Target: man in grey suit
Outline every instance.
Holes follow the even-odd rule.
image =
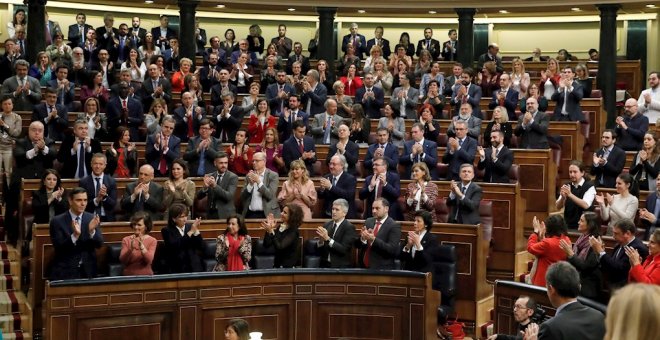
[[[576,269],[569,262],[562,261],[552,264],[548,269],[546,275],[547,294],[551,303],[556,309],[555,316],[541,324],[540,328],[532,323],[527,329],[525,333],[527,339],[549,340],[578,339],[590,340],[603,339],[605,335],[605,319],[603,314],[596,310],[586,306],[577,301],[577,297],[580,291],[580,277]]]
[[[163,198],[163,187],[153,181],[154,175],[154,168],[150,165],[146,164],[140,167],[137,181],[132,183],[128,184],[124,193],[121,203],[122,209],[129,218],[133,213],[140,211],[145,211],[149,213],[153,220],[162,220],[164,208],[162,204]]]
[[[470,163],[464,163],[460,169],[460,183],[457,183],[452,180],[450,184],[450,193],[447,200],[447,206],[451,207],[451,211],[448,219],[448,223],[469,224],[475,225],[480,223],[479,207],[482,195],[482,188],[472,181],[474,177],[474,166]]]
[[[472,116],[472,108],[469,103],[465,103],[460,105],[461,106],[459,115],[452,118],[452,122],[448,128],[447,133],[448,137],[456,137],[455,126],[456,122],[461,121],[465,122],[467,127],[467,135],[479,141],[482,119]]]
[[[245,185],[241,193],[241,200],[243,208],[243,216],[246,218],[264,218],[272,213],[276,218],[280,218],[280,209],[277,198],[277,192],[279,181],[279,177],[277,173],[266,168],[266,153],[258,152],[253,155],[253,169],[245,177]]]
[[[399,82],[401,86],[394,89],[390,103],[393,109],[399,112],[400,116],[406,119],[417,119],[417,107],[419,92],[420,91],[410,86],[410,79],[406,73],[399,73]]]
[[[316,233],[319,238],[317,245],[321,252],[321,267],[326,268],[347,268],[351,267],[351,249],[357,237],[354,226],[346,218],[349,207],[349,202],[341,198],[334,201],[332,205],[332,220],[327,222],[321,227],[317,227]]]
[[[24,60],[17,60],[14,65],[15,72],[16,76],[8,78],[2,83],[1,92],[2,96],[10,96],[13,100],[15,111],[32,111],[35,105],[39,104],[41,100],[41,88],[38,80],[28,75],[28,69],[30,66],[28,62]]]
[[[204,187],[198,192],[197,197],[199,199],[207,197],[208,206],[207,215],[207,219],[225,219],[229,216],[234,215],[236,208],[234,202],[234,196],[237,186],[238,176],[232,172],[228,170],[229,156],[224,152],[221,151],[216,154],[214,163],[216,171],[204,176]]]
[[[315,120],[311,122],[311,133],[314,138],[315,144],[335,144],[338,140],[338,134],[337,129],[342,119],[337,113],[337,102],[333,99],[327,99],[324,106],[325,106],[326,112],[314,115]]]
[[[531,97],[526,100],[527,112],[519,118],[517,126],[515,130],[515,135],[519,137],[519,147],[526,149],[547,149],[549,146],[547,135],[549,124],[549,117],[543,112],[538,112],[538,103],[536,99]]]
[[[360,233],[360,237],[355,241],[356,247],[360,249],[358,256],[360,267],[364,268],[380,270],[391,270],[395,269],[395,265],[394,260],[398,257],[399,249],[399,244],[401,237],[401,228],[400,224],[388,216],[389,207],[390,203],[384,197],[379,197],[374,202],[372,206],[372,217],[365,220],[365,224]]]

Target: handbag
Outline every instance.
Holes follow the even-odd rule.
[[[456,316],[456,319],[452,321],[453,320],[448,320],[447,324],[445,327],[446,331],[451,335],[451,339],[464,339],[466,335],[464,331],[465,324],[461,322],[458,322],[458,318]]]

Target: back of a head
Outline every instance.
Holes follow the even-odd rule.
[[[656,285],[642,284],[630,284],[617,291],[611,299],[608,306],[606,320],[606,331],[605,340],[631,339],[652,339],[657,338],[660,333],[660,323],[658,323],[658,315],[660,315],[660,286]]]
[[[559,261],[551,265],[547,270],[545,278],[548,286],[552,286],[558,295],[563,298],[575,298],[578,296],[580,289],[580,281],[579,274],[575,268],[567,262],[563,261]]]

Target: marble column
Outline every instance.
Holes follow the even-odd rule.
[[[333,74],[335,70],[335,62],[336,48],[334,32],[334,21],[337,8],[325,7],[317,7],[316,10],[319,14],[319,27],[318,58],[326,60],[329,66],[328,71]]]
[[[616,24],[617,12],[622,6],[619,4],[603,4],[601,5],[596,5],[600,12],[600,29],[599,58],[597,80],[598,87],[601,91],[603,102],[603,108],[607,115],[606,128],[614,128],[617,115],[616,102],[616,35],[617,28]]]
[[[193,62],[193,70],[195,63],[196,46],[195,27],[195,18],[196,8],[199,2],[195,0],[179,0],[178,4],[180,11],[180,21],[179,44],[180,49],[179,54],[181,57],[190,58]]]
[[[28,0],[25,2],[28,7],[28,22],[26,34],[26,51],[29,59],[28,61],[31,65],[36,61],[37,55],[40,52],[46,50],[45,19],[45,6],[48,0]]]
[[[459,22],[458,33],[458,42],[457,60],[462,63],[466,67],[471,67],[474,61],[474,35],[473,37],[474,29],[473,24],[474,20],[474,16],[476,13],[476,9],[472,8],[457,8],[455,10],[458,15]]]

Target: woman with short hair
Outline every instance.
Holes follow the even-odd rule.
[[[148,213],[141,211],[135,213],[130,220],[130,226],[134,233],[122,239],[122,246],[119,258],[124,267],[122,275],[126,276],[131,275],[153,275],[152,265],[158,241],[153,237],[149,235],[153,227],[152,219]]]

